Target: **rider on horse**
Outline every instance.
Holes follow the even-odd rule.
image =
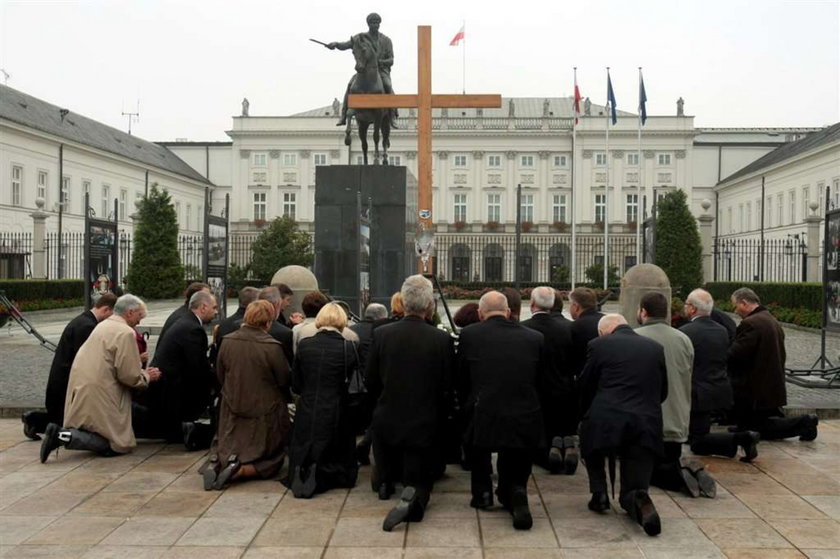
[[[385,94],[394,94],[391,82],[390,71],[393,64],[393,49],[391,39],[378,31],[382,19],[377,13],[372,13],[367,16],[368,32],[363,32],[353,36],[346,42],[331,42],[325,46],[330,49],[347,50],[362,42],[366,42],[376,50],[379,71]],[[347,98],[356,76],[354,76],[347,85],[342,106],[341,117],[337,126],[345,125],[347,121]],[[396,109],[391,109],[390,114],[391,128],[396,128],[395,119],[397,115]]]

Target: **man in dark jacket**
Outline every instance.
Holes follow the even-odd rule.
[[[271,336],[282,344],[284,353],[288,363],[293,363],[294,359],[293,337],[293,333],[291,329],[285,325],[285,320],[282,314],[283,310],[288,306],[291,295],[285,297],[276,286],[262,288],[257,299],[262,300],[267,300],[274,306],[277,318],[272,324],[268,332]]]
[[[224,336],[239,329],[243,321],[245,312],[249,304],[257,299],[260,290],[254,287],[247,286],[240,289],[238,298],[239,302],[239,306],[235,313],[221,321],[217,328],[214,336],[217,349],[217,353],[221,345]]]
[[[588,288],[577,288],[569,294],[570,305],[569,310],[573,321],[570,328],[572,340],[571,367],[574,374],[577,378],[582,371],[587,358],[587,346],[589,341],[598,337],[598,322],[604,315],[597,310],[597,298],[595,292]]]
[[[372,344],[374,330],[379,324],[384,324],[388,316],[387,308],[379,303],[370,303],[365,310],[363,320],[349,327],[351,331],[355,332],[359,339],[358,346],[358,352],[361,371],[366,371],[367,358]],[[370,452],[372,444],[372,434],[370,428],[367,428],[362,439],[358,443],[356,447],[356,454],[359,464],[370,465]],[[373,406],[376,402],[369,401],[369,405]]]
[[[661,530],[660,518],[648,494],[648,489],[656,455],[661,457],[663,448],[662,437],[663,428],[661,405],[668,395],[667,372],[663,347],[659,343],[634,333],[622,315],[607,314],[599,322],[599,337],[589,344],[589,354],[584,370],[579,379],[583,417],[580,430],[581,450],[587,469],[592,497],[588,505],[591,511],[602,512],[609,509],[605,458],[617,456],[621,464],[620,504],[629,515],[642,526],[648,535],[657,535]]]
[[[438,451],[437,447],[445,415],[445,396],[449,387],[454,357],[453,340],[447,333],[426,323],[435,310],[432,283],[421,275],[414,275],[406,279],[401,289],[405,315],[401,321],[383,326],[374,331],[367,366],[367,385],[371,398],[378,398],[372,421],[374,455],[376,459],[374,480],[386,487],[395,480],[401,481],[404,487],[400,502],[387,516],[382,529],[389,532],[400,522],[422,520],[430,495]],[[401,465],[401,472],[395,471],[397,465]]]
[[[97,324],[112,315],[117,298],[113,293],[108,292],[99,297],[93,308],[82,313],[68,323],[61,335],[51,366],[46,388],[45,401],[46,412],[36,411],[25,412],[22,416],[25,437],[35,440],[40,440],[39,433],[43,433],[49,423],[64,424],[64,416],[65,400],[70,372],[74,358]]]
[[[563,299],[564,293],[559,290],[555,290],[555,300],[554,305],[550,313],[551,317],[559,322],[563,323],[567,323],[571,322],[563,315]]]
[[[470,450],[472,507],[487,508],[493,505],[491,452],[498,452],[498,486],[496,494],[501,504],[512,513],[514,529],[530,529],[532,525],[526,488],[531,471],[533,453],[544,444],[543,427],[538,390],[545,367],[543,334],[509,320],[510,311],[505,296],[498,292],[487,292],[479,301],[479,314],[482,322],[468,326],[461,331],[458,354],[458,393],[466,396],[464,408],[467,424],[465,442]]]
[[[189,284],[184,293],[185,301],[183,305],[179,307],[168,316],[158,336],[158,346],[170,328],[179,320],[190,313],[189,304],[192,297],[196,292],[203,291],[210,293],[210,288],[207,284],[199,282],[194,282]]]
[[[532,317],[521,324],[542,333],[544,337],[547,368],[540,390],[541,407],[543,414],[546,442],[551,444],[538,452],[534,462],[554,473],[562,472],[568,475],[574,474],[578,464],[578,455],[575,443],[578,423],[578,396],[575,387],[575,380],[570,368],[571,337],[569,321],[560,322],[551,315],[556,299],[555,290],[547,286],[540,286],[532,289],[530,306]]]
[[[761,306],[758,296],[750,288],[741,288],[732,293],[731,300],[736,313],[743,318],[737,328],[735,339],[728,351],[728,369],[733,388],[735,402],[733,415],[739,430],[753,430],[759,432],[762,439],[769,440],[798,436],[803,441],[813,441],[817,436],[818,416],[812,415],[790,418],[785,417],[781,407],[787,404],[784,367],[786,358],[784,342],[784,332],[778,322],[766,308]]]
[[[737,454],[738,447],[742,446],[745,456],[740,459],[746,463],[757,457],[757,445],[759,434],[753,431],[711,433],[712,414],[731,409],[733,398],[726,367],[729,338],[726,328],[710,316],[714,302],[710,294],[702,289],[695,289],[686,298],[684,312],[690,322],[679,329],[690,338],[695,351],[692,378],[691,407],[689,429],[689,442],[693,453],[700,455],[720,455],[732,458]]]
[[[135,410],[140,421],[135,423],[135,431],[138,436],[162,436],[170,442],[182,441],[189,451],[209,448],[213,435],[212,426],[196,421],[207,409],[214,380],[208,358],[208,338],[204,326],[217,315],[217,304],[214,295],[200,290],[194,294],[189,303],[190,312],[175,323],[167,335],[159,342],[152,364],[161,370],[161,382],[153,384],[140,404],[145,404],[146,410],[139,407]]]

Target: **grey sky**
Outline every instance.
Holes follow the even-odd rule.
[[[383,16],[382,31],[394,40],[395,56],[393,80],[397,92],[411,92],[416,86],[416,25],[433,25],[433,89],[440,94],[462,91],[462,51],[448,43],[466,19],[466,92],[538,97],[571,95],[573,84],[572,66],[577,66],[581,93],[602,104],[606,89],[605,66],[610,66],[618,108],[635,113],[638,101],[637,66],[643,66],[650,115],[675,113],[675,100],[681,95],[697,126],[819,126],[840,121],[840,0],[629,0],[573,1],[427,0],[415,3],[318,0],[231,1],[201,0],[22,1],[0,0],[0,66],[11,75],[7,85],[124,130],[127,126],[121,111],[133,110],[139,96],[141,120],[133,125],[134,133],[149,140],[223,140],[244,95],[250,99],[251,115],[286,115],[324,105],[341,95],[354,66],[350,52],[330,51],[306,40],[339,41],[366,29],[365,14],[375,10]]]

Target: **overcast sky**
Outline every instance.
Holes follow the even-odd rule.
[[[551,97],[571,95],[575,65],[582,94],[601,104],[606,94],[605,66],[610,66],[618,109],[635,112],[638,102],[638,66],[643,66],[649,115],[674,114],[676,98],[684,97],[686,114],[694,115],[696,127],[821,126],[840,121],[840,0],[520,0],[513,2],[478,0],[427,0],[412,3],[317,0],[148,0],[28,1],[0,0],[0,67],[10,74],[9,86],[124,130],[128,127],[122,111],[134,111],[139,97],[141,117],[133,126],[134,133],[148,140],[224,140],[244,96],[250,100],[251,115],[287,115],[325,105],[341,95],[354,65],[351,52],[330,51],[306,40],[339,41],[366,29],[365,16],[372,10],[382,15],[381,31],[392,39],[396,56],[392,76],[396,92],[412,92],[416,86],[416,25],[433,25],[433,90],[438,93],[459,93],[462,88],[462,50],[448,44],[466,19],[466,88],[468,93],[499,93],[504,96]]]

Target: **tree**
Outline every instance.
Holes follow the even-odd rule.
[[[685,192],[679,189],[671,192],[659,199],[657,204],[656,237],[656,264],[664,270],[668,277],[674,294],[684,298],[691,290],[702,285],[702,248],[696,220],[689,210]]]
[[[599,286],[603,286],[604,272],[603,264],[599,263],[595,263],[585,269],[584,274],[588,281],[593,284]],[[619,285],[618,267],[613,265],[609,267],[607,286],[615,286]]]
[[[125,280],[129,292],[145,298],[156,299],[178,297],[184,289],[184,273],[178,250],[178,226],[176,214],[168,191],[158,189],[158,183],[153,183],[148,195],[141,199],[139,210],[139,219],[136,227],[131,261]]]
[[[282,216],[274,219],[259,235],[253,243],[251,248],[252,254],[250,269],[254,277],[264,280],[270,280],[278,269],[288,265],[310,266],[313,262],[314,258],[311,246],[311,237],[304,232],[298,230],[296,221],[286,216]]]

